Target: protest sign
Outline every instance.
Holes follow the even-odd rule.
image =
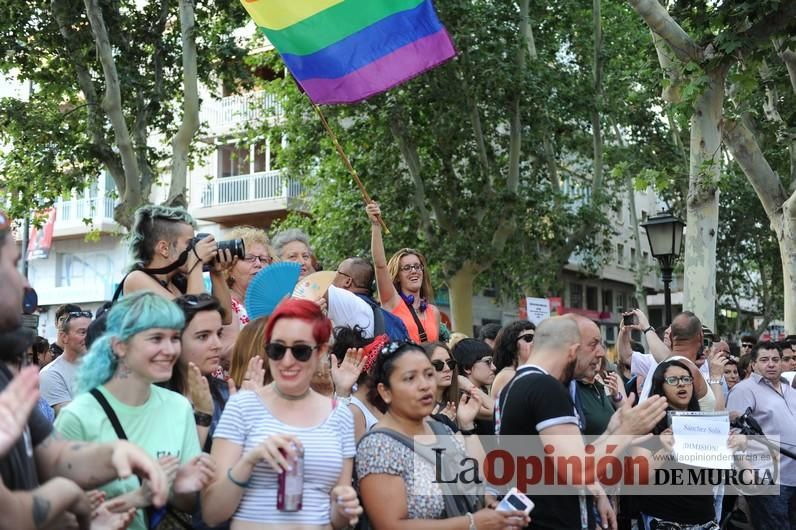
[[[671,411],[669,415],[674,439],[674,452],[679,463],[700,467],[719,469],[728,469],[732,467],[733,457],[731,449],[727,447],[730,425],[728,412],[705,412]]]
[[[539,325],[544,320],[550,317],[550,307],[548,299],[542,298],[526,297],[526,303],[527,319],[535,325]]]

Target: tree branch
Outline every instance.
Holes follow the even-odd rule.
[[[785,49],[780,52],[780,56],[786,66],[793,91],[796,96],[796,52],[789,49]]]
[[[751,50],[764,41],[768,41],[772,36],[776,36],[788,28],[793,26],[796,19],[796,0],[783,0],[778,10],[766,17],[761,19],[746,30],[737,34],[737,36],[744,40],[742,50]]]
[[[141,203],[143,198],[138,187],[139,169],[132,143],[123,112],[119,78],[102,13],[97,0],[84,0],[89,21],[95,41],[97,51],[103,71],[106,88],[102,106],[110,120],[124,170],[126,185],[122,202],[129,211],[135,208]]]
[[[199,128],[199,103],[197,54],[195,38],[195,17],[193,0],[179,0],[182,47],[183,82],[184,89],[183,110],[182,123],[172,142],[172,176],[167,204],[174,206],[187,206],[186,194],[187,172],[191,144]]]
[[[509,159],[507,182],[507,191],[515,195],[519,186],[519,163],[521,154],[522,136],[522,128],[520,110],[520,105],[522,94],[522,86],[518,88],[511,103],[510,118],[510,136]],[[518,74],[521,79],[527,66],[526,54],[528,50],[527,46],[529,35],[529,0],[519,0],[520,32],[519,36],[521,40],[517,47],[516,56],[516,65]]]
[[[103,117],[100,112],[100,102],[90,72],[78,50],[80,46],[76,35],[72,28],[68,18],[70,14],[66,9],[68,5],[60,0],[51,0],[51,11],[64,41],[71,61],[76,71],[78,85],[86,101],[85,105],[87,116],[86,122],[88,131],[91,136],[93,152],[101,162],[105,165],[114,181],[120,194],[124,194],[126,190],[126,184],[122,163],[105,138]]]
[[[723,139],[734,159],[739,165],[755,190],[765,210],[774,230],[779,234],[782,228],[782,206],[787,197],[785,190],[779,177],[773,170],[766,160],[753,135],[740,121],[725,119],[720,124]]]
[[[416,147],[407,134],[404,128],[403,119],[399,112],[392,112],[390,119],[390,129],[399,146],[402,156],[414,183],[415,192],[413,196],[421,221],[423,230],[430,242],[432,238],[431,217],[426,206],[426,198],[425,187],[421,173],[420,162]]]
[[[696,44],[677,22],[673,20],[665,7],[656,0],[628,0],[631,5],[653,31],[665,40],[678,59],[686,63],[690,61],[701,63],[704,58],[704,50]]]

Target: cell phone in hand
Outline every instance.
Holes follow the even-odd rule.
[[[500,502],[496,508],[497,511],[522,511],[527,515],[531,513],[535,506],[532,501],[515,487],[514,486]]]
[[[623,324],[626,326],[635,324],[635,314],[631,313],[629,313],[623,315]]]

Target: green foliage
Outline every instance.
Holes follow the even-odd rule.
[[[591,112],[596,103],[603,109],[606,169],[624,162],[634,172],[666,166],[667,133],[649,102],[658,100],[656,84],[643,82],[658,76],[648,56],[637,53],[639,49],[653,50],[647,34],[623,4],[609,1],[603,8],[605,74],[603,101],[593,101],[591,2],[555,3],[530,13],[538,58],[520,69],[515,59],[520,43],[518,13],[512,2],[462,2],[440,0],[435,3],[460,52],[457,59],[385,94],[355,106],[323,109],[370,193],[380,202],[390,232],[385,241],[388,254],[404,246],[417,247],[429,256],[437,287],[468,261],[482,268],[478,283],[495,289],[503,298],[514,299],[520,293],[559,294],[562,268],[575,253],[588,270],[598,273],[604,262],[613,230],[605,213],[621,196],[622,183],[608,171],[604,186],[592,193],[592,149]],[[265,87],[281,96],[287,117],[283,125],[252,131],[252,135],[285,135],[290,141],[279,159],[308,191],[310,217],[294,216],[282,224],[307,228],[326,268],[349,255],[369,253],[369,230],[362,199],[306,99],[289,78],[273,81]],[[521,111],[522,149],[517,190],[509,185],[510,110],[518,98]],[[423,194],[420,198],[405,152],[416,153]],[[282,62],[271,53],[258,56],[259,64],[280,71]],[[506,229],[511,234],[505,246],[495,246],[492,239]],[[554,147],[554,159],[550,161],[543,147],[545,139]],[[474,110],[481,124],[482,144],[473,121]]]
[[[49,205],[58,197],[89,185],[109,161],[119,163],[114,134],[101,104],[106,86],[83,0],[30,1],[2,0],[0,7],[0,73],[32,81],[34,94],[29,103],[12,100],[0,101],[0,142],[9,147],[2,157],[3,174],[0,191],[10,202],[12,216],[22,217],[30,209]],[[124,114],[141,168],[142,187],[146,191],[170,155],[170,150],[164,148],[179,126],[182,112],[183,76],[178,3],[165,0],[146,2],[98,0],[111,42],[121,87]],[[243,59],[246,52],[237,45],[232,31],[244,24],[248,16],[236,0],[195,3],[199,79],[208,86],[232,89],[252,81]],[[97,99],[94,103],[78,83],[79,72],[84,72]],[[150,142],[152,137],[161,137],[163,142]]]

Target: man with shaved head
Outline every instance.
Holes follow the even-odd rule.
[[[501,392],[496,417],[499,435],[530,435],[531,451],[540,454],[543,446],[551,443],[563,457],[585,458],[585,447],[580,432],[580,421],[568,389],[569,382],[596,370],[595,364],[604,353],[598,329],[594,323],[581,317],[568,315],[546,319],[536,328],[533,350],[526,364],[519,367],[514,377]],[[588,528],[595,528],[595,512],[599,515],[604,528],[616,528],[616,518],[610,503],[597,482],[587,486],[590,495],[580,495],[573,488],[573,494],[531,498],[536,504],[533,514],[533,528],[581,528],[581,517],[588,518]],[[647,433],[665,416],[666,400],[657,396],[644,405],[632,409],[628,404],[617,411],[609,427],[612,434],[634,435]],[[606,451],[606,440],[602,439],[593,444],[597,461]]]

